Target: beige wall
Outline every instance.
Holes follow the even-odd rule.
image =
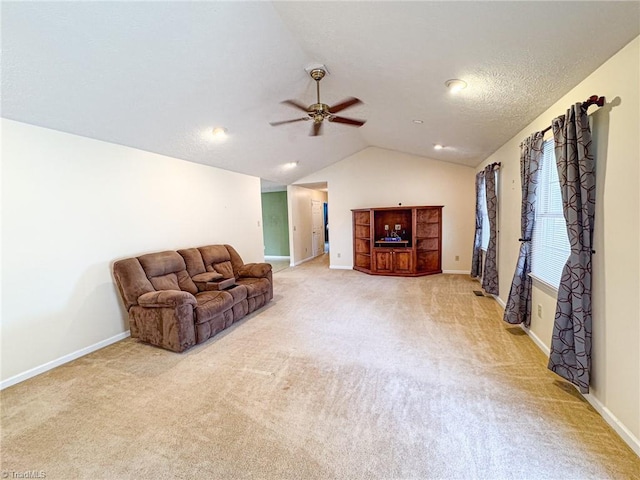
[[[330,241],[330,260],[332,268],[351,268],[353,264],[352,226],[351,209],[358,208],[395,206],[401,203],[405,206],[420,205],[443,205],[443,271],[470,272],[475,212],[475,172],[472,168],[374,147],[369,147],[316,173],[301,179],[297,183],[328,182]]]
[[[608,104],[604,108],[590,107],[597,167],[597,202],[594,243],[596,252],[593,267],[593,342],[592,389],[588,398],[640,455],[640,307],[640,142],[640,75],[640,36],[614,56],[506,144],[484,163],[502,162],[500,190],[500,222],[499,253],[500,299],[506,301],[518,254],[520,231],[520,211],[519,144],[527,136],[548,126],[553,118],[566,112],[568,106],[595,94],[605,96]],[[555,292],[534,283],[531,332],[543,350],[549,350],[555,311]],[[542,305],[542,317],[537,316],[537,304]]]
[[[109,343],[126,335],[128,326],[110,274],[113,260],[147,252],[225,242],[235,246],[246,262],[263,260],[260,187],[259,178],[238,174],[164,156],[2,119],[2,380],[4,386],[40,370],[91,350],[92,346]]]
[[[312,219],[312,201],[327,202],[327,193],[322,191],[306,188],[299,186],[291,185],[287,187],[290,243],[290,265],[297,265],[313,258],[312,245],[313,224]]]

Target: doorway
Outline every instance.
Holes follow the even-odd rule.
[[[312,200],[312,257],[323,255],[325,247],[324,234],[324,215],[323,202],[315,200]]]
[[[296,266],[325,254],[326,214],[325,203],[328,203],[327,182],[309,184],[289,185],[287,189],[289,218],[289,237],[291,257],[291,266]]]
[[[329,235],[328,212],[328,203],[324,201],[323,206],[323,218],[325,239],[324,248],[324,253],[329,253]]]

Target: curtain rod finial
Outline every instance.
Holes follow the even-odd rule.
[[[604,106],[605,100],[605,96],[591,95],[588,100],[584,103],[587,108],[591,105],[594,104],[600,107]]]

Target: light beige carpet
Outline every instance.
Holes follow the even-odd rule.
[[[290,260],[288,259],[272,259],[267,261],[272,265],[272,270],[275,274],[276,273],[290,267]]]
[[[441,275],[418,278],[375,277],[352,271],[328,270],[326,257],[275,274],[275,298],[268,308],[250,316],[208,342],[179,355],[127,339],[2,392],[2,471],[45,471],[47,479],[197,479],[640,479],[640,460],[577,393],[545,368],[546,358],[521,330],[502,323],[500,307],[492,299],[473,296],[478,284],[461,275]]]

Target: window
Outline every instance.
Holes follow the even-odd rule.
[[[480,210],[482,215],[481,248],[486,251],[487,250],[490,236],[490,228],[486,200],[486,189],[484,177],[482,177],[481,185],[480,187],[479,202]]]
[[[570,246],[563,213],[561,193],[556,164],[553,138],[544,142],[538,181],[534,228],[532,238],[532,263],[531,272],[533,277],[557,289],[559,285],[563,268],[570,253]]]
[[[490,228],[486,198],[486,186],[484,176],[481,182],[479,199],[480,209],[482,216],[482,226],[481,249],[486,251],[488,247],[490,236]],[[498,170],[494,170],[496,189],[497,191],[498,177]],[[496,195],[498,193],[496,190]]]

